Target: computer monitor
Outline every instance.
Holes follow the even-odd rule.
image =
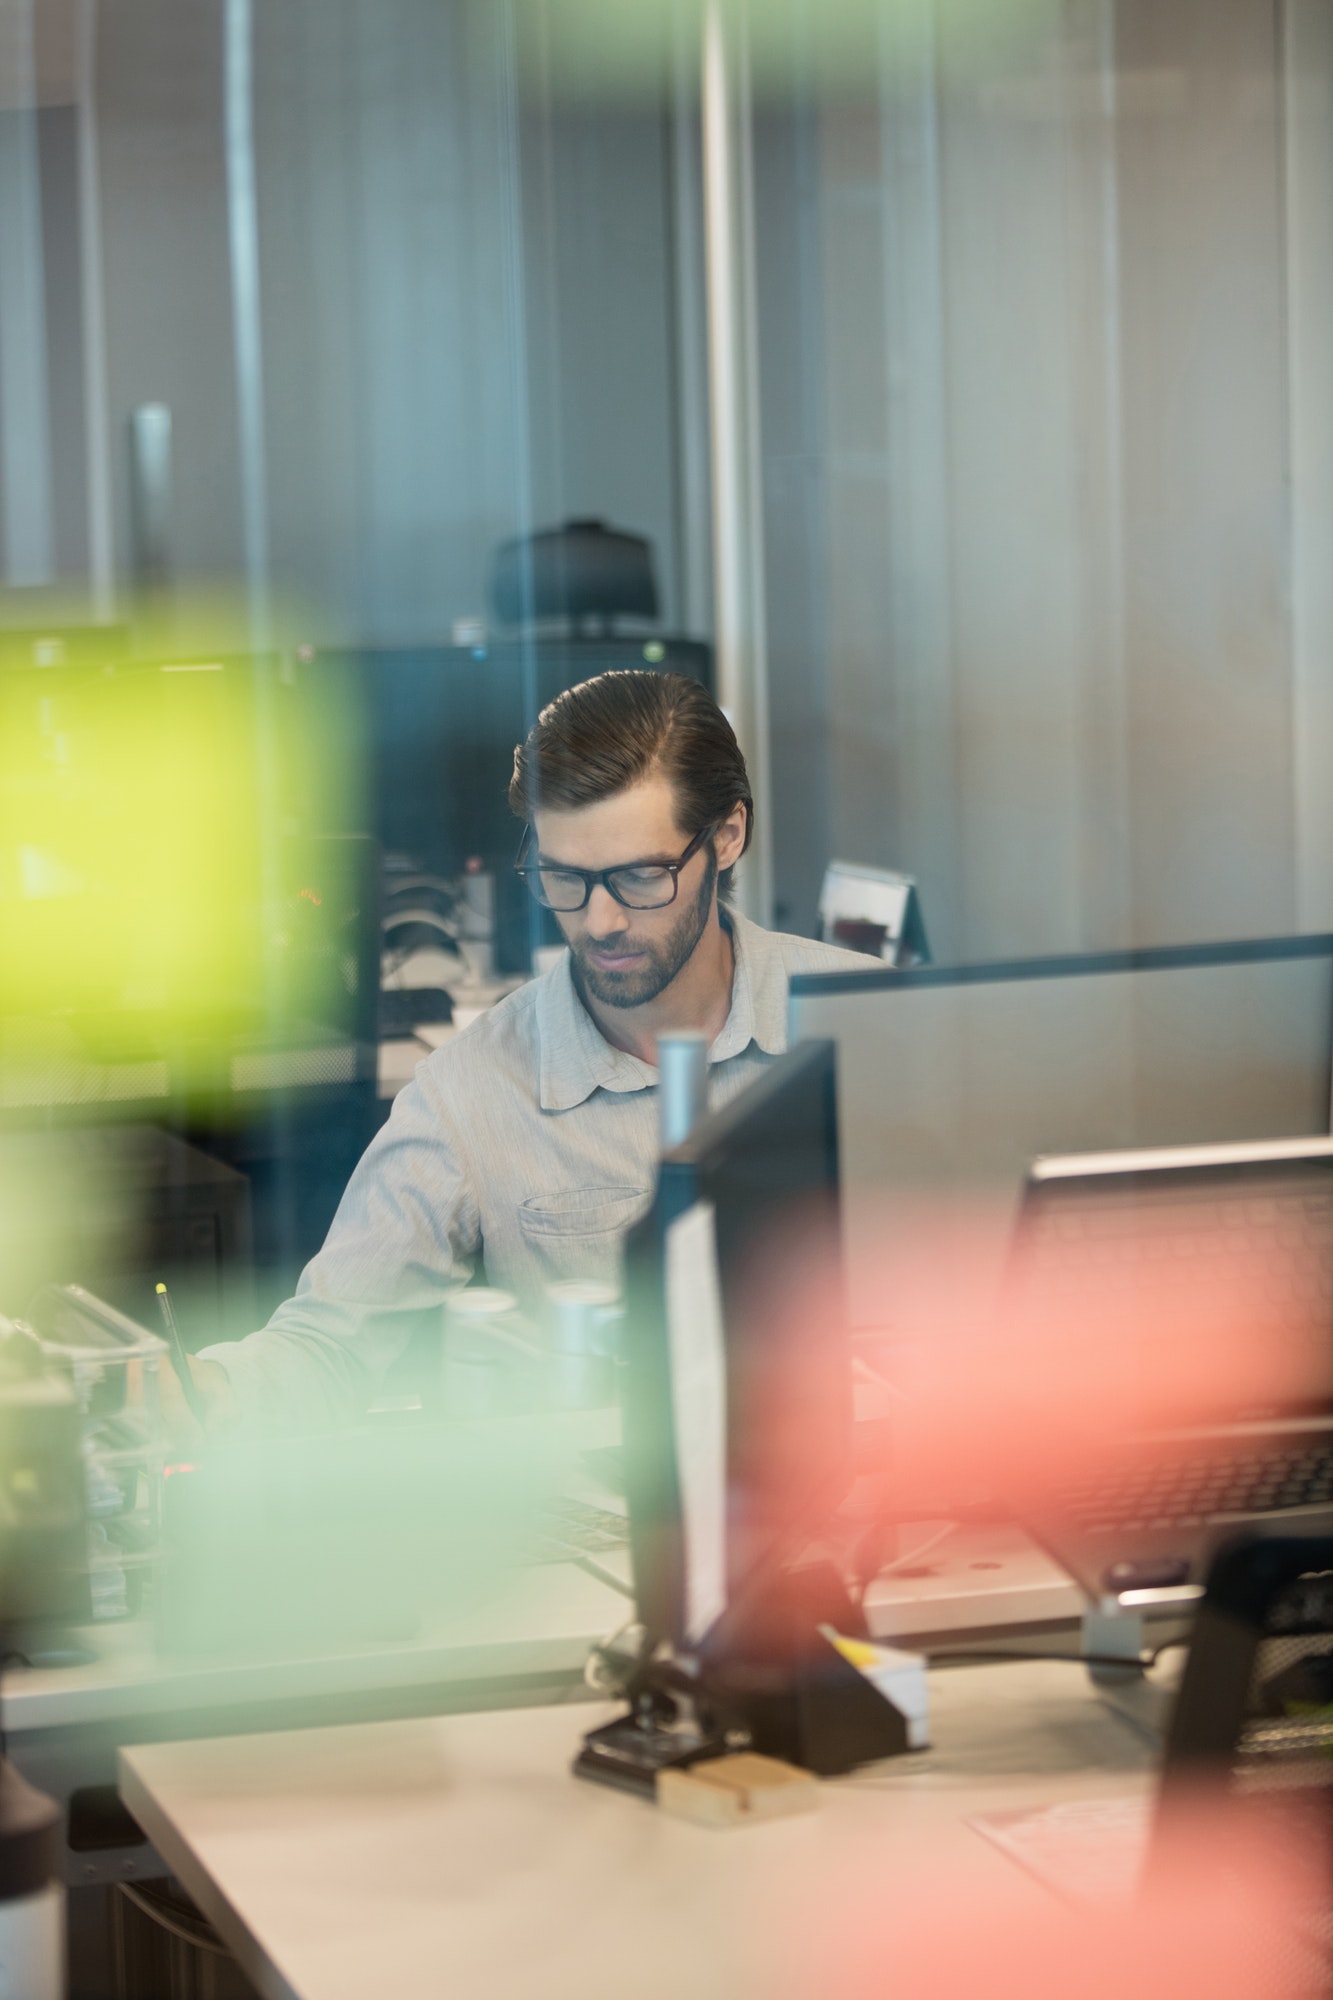
[[[705,1118],[686,1142],[663,1155],[654,1203],[627,1244],[628,1331],[622,1404],[631,1547],[640,1620],[655,1637],[704,1651],[720,1617],[799,1550],[841,1495],[848,1461],[851,1387],[839,1269],[838,1129],[834,1046],[811,1042],[779,1059],[726,1107]]]
[[[833,1037],[839,1050],[839,1108],[851,1326],[895,1333],[894,1265],[919,1253],[923,1211],[966,1210],[967,1247],[980,1275],[992,1264],[998,1278],[1028,1164],[1036,1155],[1317,1135],[1329,1132],[1333,1021],[1333,936],[1321,935],[962,966],[794,976],[790,988],[790,1037]]]

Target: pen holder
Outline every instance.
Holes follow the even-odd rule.
[[[81,1411],[81,1441],[87,1494],[89,1583],[93,1621],[110,1621],[138,1615],[161,1559],[161,1492],[167,1445],[159,1389],[161,1367],[167,1362],[166,1344],[157,1336],[75,1283],[43,1288],[30,1305],[31,1328],[48,1360],[70,1377]]]

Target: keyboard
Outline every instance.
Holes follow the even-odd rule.
[[[1064,1505],[1069,1519],[1087,1532],[1132,1531],[1165,1526],[1198,1527],[1223,1518],[1260,1515],[1320,1505],[1333,1509],[1333,1442],[1291,1446],[1220,1448],[1203,1457],[1178,1458],[1162,1455],[1136,1461],[1117,1477],[1090,1482],[1067,1492]]]
[[[1184,1297],[1215,1298],[1219,1272],[1263,1274],[1266,1336],[1279,1339],[1292,1357],[1309,1352],[1313,1379],[1326,1381],[1333,1320],[1333,1175],[1325,1172],[1318,1187],[1265,1194],[1241,1191],[1138,1192],[1131,1186],[1030,1211],[1023,1223],[1011,1276],[1013,1307],[1039,1315],[1035,1323],[1079,1325],[1090,1299],[1098,1299],[1102,1326],[1115,1308],[1123,1309],[1127,1342],[1146,1324],[1154,1342],[1162,1338]],[[1151,1352],[1145,1348],[1142,1365],[1151,1366]]]
[[[379,1034],[381,1040],[410,1038],[418,1024],[449,1023],[453,1017],[452,997],[442,988],[426,988],[381,989],[378,1002]]]
[[[628,1542],[628,1523],[624,1514],[597,1507],[572,1498],[549,1499],[541,1508],[537,1524],[537,1544],[533,1559],[540,1563],[568,1561],[572,1556],[597,1556],[626,1546]]]

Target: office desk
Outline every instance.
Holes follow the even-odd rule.
[[[409,1643],[382,1643],[322,1656],[269,1660],[170,1661],[157,1656],[145,1624],[98,1628],[87,1635],[97,1655],[89,1664],[7,1672],[2,1695],[8,1757],[27,1779],[58,1800],[67,1823],[62,1865],[68,1889],[71,1992],[106,2000],[114,1990],[108,1958],[108,1900],[117,1882],[153,1879],[166,1872],[162,1859],[129,1828],[117,1833],[98,1797],[113,1797],[120,1746],[250,1731],[290,1731],[312,1726],[562,1701],[585,1695],[582,1671],[590,1646],[622,1623],[628,1607],[623,1596],[568,1563],[514,1574],[513,1587],[474,1612]]]
[[[622,1623],[628,1608],[623,1596],[571,1565],[561,1563],[515,1573],[511,1588],[498,1592],[491,1602],[410,1642],[374,1644],[320,1656],[264,1660],[165,1661],[153,1651],[150,1632],[141,1624],[97,1628],[88,1634],[97,1656],[85,1665],[11,1670],[4,1679],[3,1706],[8,1756],[25,1777],[66,1805],[74,1793],[115,1783],[116,1754],[122,1744],[398,1716],[565,1699],[582,1690],[582,1668],[592,1645]],[[66,1879],[73,1888],[162,1873],[151,1850],[126,1846],[92,1851],[66,1850]]]
[[[411,1638],[350,1641],[297,1654],[236,1649],[223,1656],[158,1654],[148,1622],[95,1625],[79,1635],[94,1656],[88,1663],[11,1670],[4,1676],[3,1707],[11,1754],[26,1776],[63,1801],[75,1788],[114,1783],[114,1752],[127,1742],[436,1712],[442,1708],[557,1699],[579,1684],[590,1647],[624,1622],[629,1608],[625,1595],[571,1562],[497,1568],[488,1581],[467,1583],[467,1601],[422,1602],[420,1631]],[[614,1410],[591,1410],[496,1421],[496,1451],[539,1455],[556,1490],[582,1494],[579,1452],[615,1442],[620,1432]],[[89,1856],[75,1862],[71,1881],[115,1880],[121,1860]],[[603,1566],[628,1581],[628,1551],[612,1551]]]
[[[889,1936],[893,1894],[910,1895],[925,1860],[1030,1904],[1050,1895],[967,1823],[972,1815],[1020,1807],[1149,1793],[1151,1756],[1133,1730],[1100,1707],[1079,1667],[1045,1663],[948,1669],[931,1675],[933,1749],[825,1785],[821,1810],[807,1817],[721,1832],[670,1820],[645,1802],[572,1778],[567,1767],[581,1733],[612,1711],[591,1705],[125,1749],[120,1760],[123,1799],[262,1991],[285,2000],[359,2000],[378,1991],[406,2000],[485,1994],[491,2000],[705,1999],[775,1993],[792,1938],[830,1920],[830,1891],[871,1867],[884,1886],[876,1926]]]

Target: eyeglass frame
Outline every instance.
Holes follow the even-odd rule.
[[[573,915],[587,908],[595,887],[602,886],[621,907],[641,913],[671,907],[678,899],[680,873],[722,825],[720,821],[705,827],[694,837],[680,856],[673,863],[650,859],[637,860],[594,871],[567,864],[547,864],[552,870],[582,878],[584,885],[583,900],[575,906],[559,908],[545,901],[533,886],[532,878],[544,872],[541,866],[525,863],[524,856],[535,831],[531,826],[524,832],[514,869],[538,906],[558,915]],[[610,878],[619,873],[642,868],[658,868],[671,877],[671,894],[660,904],[631,904],[618,893]]]

